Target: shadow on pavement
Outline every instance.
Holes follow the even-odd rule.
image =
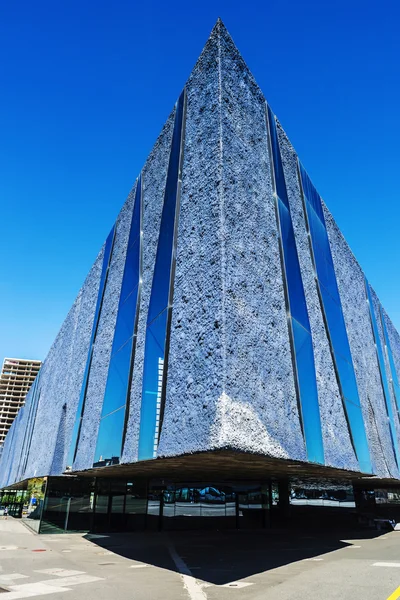
[[[221,585],[299,561],[321,555],[350,545],[341,539],[370,539],[385,533],[376,531],[336,532],[321,533],[285,529],[287,530],[267,530],[245,531],[236,530],[212,531],[175,531],[155,533],[151,532],[137,533],[111,533],[104,537],[85,536],[92,543],[126,558],[170,570],[178,571],[169,549],[173,548],[184,561],[194,577],[213,584]]]

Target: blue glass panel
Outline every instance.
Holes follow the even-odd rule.
[[[156,454],[161,423],[165,392],[162,386],[162,380],[163,368],[167,369],[168,349],[167,340],[170,321],[170,300],[173,288],[171,278],[173,262],[175,258],[174,250],[177,218],[179,213],[178,197],[181,163],[181,149],[185,125],[184,118],[186,97],[184,89],[176,105],[173,132],[159,236],[148,312],[145,348],[138,458],[142,460],[154,458]]]
[[[360,407],[345,399],[345,408],[354,447],[356,448],[358,463],[359,461],[360,470],[364,473],[371,473],[372,471],[368,444],[366,436],[364,422],[362,412]]]
[[[142,205],[141,201],[142,187],[142,177],[143,176],[139,175],[136,186],[134,206],[133,210],[131,226],[129,238],[128,243],[128,250],[138,239],[141,233],[141,221]]]
[[[133,337],[113,356],[110,362],[106,387],[102,411],[102,417],[117,409],[125,406],[127,398],[127,391],[129,380],[130,371],[129,369],[132,349]],[[121,438],[122,440],[122,431]]]
[[[345,323],[341,307],[331,296],[320,282],[320,291],[322,298],[326,317],[328,324],[330,337],[335,355],[338,354],[342,355],[348,362],[352,363],[352,359],[349,345]]]
[[[40,372],[39,372],[32,385],[32,392],[29,405],[28,414],[25,430],[24,438],[20,457],[20,465],[19,469],[18,480],[22,480],[25,471],[30,450],[34,426],[36,418],[38,404],[40,396],[39,388]],[[26,404],[26,408],[28,408]]]
[[[339,293],[337,285],[336,277],[333,265],[329,263],[329,260],[326,260],[326,255],[321,250],[318,244],[313,244],[313,248],[315,260],[317,275],[319,281],[329,293],[331,297],[335,300],[338,305],[341,305]]]
[[[140,175],[137,183],[128,244],[129,248],[126,255],[121,291],[114,335],[112,351],[102,409],[102,413],[95,454],[97,463],[100,455],[107,458],[119,458],[122,452],[125,433],[125,423],[127,419],[129,407],[129,392],[132,368],[136,343],[137,316],[139,308],[141,267],[141,246],[142,184]],[[122,410],[124,417],[122,421],[118,418],[113,419],[106,417],[119,409]],[[112,456],[109,446],[103,447],[104,440],[112,440]],[[121,424],[120,429],[114,428]]]
[[[345,399],[350,401],[354,404],[360,406],[360,403],[358,394],[358,390],[355,377],[353,365],[347,361],[344,357],[337,353],[335,353],[336,366],[338,370],[342,393]]]
[[[316,381],[313,348],[311,334],[292,318],[293,335],[295,344],[297,371],[299,387],[301,392],[301,405],[302,419],[307,452],[307,457],[310,462],[324,463],[324,455],[317,387]]]
[[[324,457],[315,368],[311,332],[305,296],[289,204],[274,115],[268,106],[268,128],[270,135],[273,167],[278,216],[278,225],[280,232],[281,251],[283,256],[287,293],[288,310],[291,316],[293,338],[294,374],[298,383],[299,409],[304,436],[308,460],[313,462],[324,463]]]
[[[125,344],[127,340],[133,336],[137,309],[137,304],[139,289],[139,285],[137,285],[135,289],[119,307],[118,311],[117,320],[114,336],[112,352],[112,356]]]
[[[291,315],[305,327],[310,332],[310,327],[303,285],[301,275],[291,216],[288,210],[280,200],[278,200],[281,234],[285,268],[289,300],[290,311]]]
[[[398,412],[400,413],[400,387],[395,364],[392,352],[388,333],[383,312],[381,307],[380,313],[382,325],[389,362],[390,367],[392,384]]]
[[[311,205],[323,224],[325,225],[325,221],[323,211],[321,199],[318,193],[300,162],[298,163],[299,167],[302,186],[303,192],[306,198]]]
[[[307,201],[307,212],[316,267],[318,278],[334,299],[340,304],[340,299],[333,262],[330,247],[328,236],[325,227],[310,204]]]
[[[321,220],[310,203],[308,203],[307,208],[307,214],[309,226],[312,237],[312,241],[317,244],[320,248],[327,261],[329,261],[333,267],[333,263],[331,257],[331,251],[328,236],[325,225]]]
[[[98,437],[98,442],[96,447],[94,465],[95,467],[97,462],[105,461],[109,461],[114,464],[119,462],[121,450],[121,433],[124,429],[125,415],[124,407],[118,410],[101,419],[101,422]]]
[[[130,248],[127,253],[124,272],[120,298],[120,304],[124,301],[131,292],[138,286],[140,270],[140,236]]]
[[[176,109],[172,142],[161,221],[157,251],[152,284],[152,290],[148,314],[148,323],[152,321],[158,314],[168,306],[169,300],[171,270],[173,254],[174,232],[178,182],[180,158],[180,150],[182,133],[184,98],[184,91],[178,101]]]
[[[87,359],[85,367],[82,385],[75,418],[73,429],[71,442],[67,462],[67,466],[72,466],[74,461],[78,445],[82,418],[84,412],[86,395],[90,370],[91,364],[93,347],[96,337],[101,310],[108,274],[109,267],[111,260],[115,234],[115,224],[109,234],[106,240],[103,257],[102,271],[101,273],[93,324]]]
[[[389,423],[391,439],[396,462],[398,467],[400,466],[400,455],[397,441],[397,437],[392,407],[388,381],[387,379],[385,363],[378,327],[373,306],[372,298],[368,281],[365,278],[365,285],[368,303],[369,307],[371,324],[374,338],[382,386]]]
[[[372,470],[364,423],[361,411],[356,379],[337,283],[324,217],[321,198],[309,178],[302,165],[298,162],[301,186],[304,196],[304,205],[310,230],[312,248],[317,274],[319,292],[327,324],[327,333],[331,343],[333,358],[336,368],[339,388],[341,392],[343,405],[347,418],[351,438],[361,471],[370,474]]]
[[[166,309],[147,327],[146,338],[146,346],[145,350],[146,356],[143,378],[143,390],[140,427],[139,448],[139,459],[149,459],[155,457],[159,430],[158,427],[161,412],[162,388],[162,383],[165,353],[165,345],[168,317],[168,310]]]
[[[276,127],[275,117],[269,106],[267,106],[269,126],[270,138],[274,164],[274,172],[276,192],[278,196],[284,204],[285,206],[289,208],[289,204],[286,185],[282,163]]]

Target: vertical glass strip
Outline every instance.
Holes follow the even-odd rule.
[[[365,473],[372,473],[372,469],[369,450],[353,364],[332,257],[323,211],[321,199],[303,167],[298,160],[298,177],[303,200],[303,207],[306,219],[306,224],[310,239],[311,254],[315,270],[317,287],[334,365],[338,384],[347,421],[351,440],[361,471]]]
[[[400,465],[400,457],[396,431],[393,414],[390,393],[387,378],[383,351],[381,343],[371,295],[370,288],[368,281],[365,278],[365,286],[370,315],[371,324],[375,345],[379,367],[382,388],[384,395],[390,433],[393,450],[397,467]]]
[[[79,400],[78,403],[69,452],[67,462],[67,466],[71,468],[75,459],[78,445],[85,405],[86,396],[92,359],[94,343],[96,338],[101,311],[108,274],[111,259],[115,236],[115,224],[109,234],[106,240],[103,258],[102,270],[99,285],[97,301],[95,309],[94,317],[88,353]]]
[[[123,276],[116,323],[107,380],[95,453],[94,466],[101,466],[119,463],[122,452],[125,435],[125,425],[128,419],[129,407],[129,396],[137,337],[137,329],[141,290],[142,262],[142,179],[139,175],[137,183]]]
[[[146,334],[140,424],[138,459],[145,460],[156,457],[160,430],[162,422],[165,398],[170,326],[171,321],[176,252],[176,244],[182,170],[185,127],[186,93],[184,89],[176,105],[173,134],[171,146],[158,243],[148,312]]]
[[[389,364],[391,373],[391,381],[393,393],[396,403],[397,410],[400,420],[400,388],[396,369],[392,352],[388,333],[382,308],[380,308],[380,314],[385,341],[385,345],[387,354],[389,360]]]
[[[294,375],[299,408],[300,419],[307,452],[307,459],[311,462],[324,464],[324,454],[313,348],[311,332],[300,268],[283,167],[276,127],[275,117],[267,104],[267,125],[271,156],[274,192],[276,203],[276,213],[280,244],[288,319],[289,336],[291,341]]]
[[[34,426],[35,424],[37,411],[40,395],[39,388],[40,370],[32,385],[32,395],[30,401],[29,409],[22,448],[21,450],[20,461],[17,480],[21,480],[24,476],[30,449]]]

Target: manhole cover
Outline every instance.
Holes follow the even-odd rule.
[[[32,552],[44,552],[47,550],[45,549],[33,549]]]
[[[113,562],[106,562],[104,563],[99,563],[100,566],[105,566],[114,565],[117,563]]]

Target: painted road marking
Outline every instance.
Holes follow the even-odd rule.
[[[350,545],[352,546],[348,546],[343,549],[358,549],[362,547],[359,545]]]
[[[207,600],[207,597],[203,589],[205,586],[192,576],[192,574],[190,570],[182,558],[180,557],[172,543],[170,542],[168,545],[168,549],[171,556],[179,572],[181,578],[183,582],[185,588],[191,600]]]
[[[400,596],[400,586],[386,599],[389,600],[397,600]]]
[[[253,585],[253,583],[249,583],[237,581],[235,582],[228,583],[226,584],[220,585],[217,587],[228,588],[241,588]]]
[[[393,591],[395,592],[392,592],[387,600],[397,600],[397,598],[400,598],[400,587],[397,588]]]
[[[325,559],[321,558],[308,558],[303,560],[307,561],[322,561]]]
[[[372,564],[372,566],[381,567],[395,567],[400,568],[400,563],[398,562],[377,562]]]
[[[103,578],[83,574],[79,575],[57,579],[49,580],[42,582],[47,585],[55,587],[71,586],[83,584],[103,580]]]
[[[47,583],[41,582],[26,584],[13,586],[9,586],[10,591],[7,595],[7,600],[17,600],[31,597],[51,594],[64,592],[71,591],[66,587],[56,587],[48,586]]]
[[[28,578],[28,576],[23,574],[15,573],[11,573],[13,574],[0,574],[0,580],[2,583],[5,582],[17,580],[21,579]]]
[[[129,566],[129,568],[134,569],[145,568],[151,566],[147,564],[139,564],[137,565],[133,565]]]
[[[8,545],[10,546],[0,546],[0,551],[3,550],[14,550],[18,549],[18,547],[13,545]]]
[[[51,575],[55,575],[61,577],[65,577],[83,574],[85,574],[86,573],[81,571],[75,570],[67,570],[60,568],[47,568],[49,569],[35,570],[35,572],[40,573]]]

